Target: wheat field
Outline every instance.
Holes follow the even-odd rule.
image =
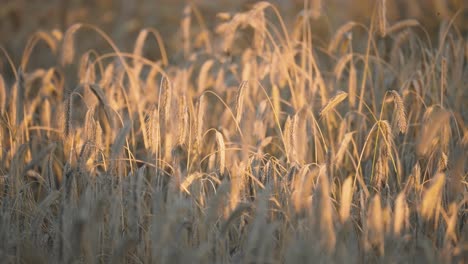
[[[2,46],[0,56],[5,63],[0,74],[0,263],[468,263],[468,125],[468,34],[455,20],[464,13],[463,9],[438,23],[436,32],[429,31],[416,19],[389,20],[388,1],[379,0],[372,6],[368,23],[350,20],[340,24],[325,41],[314,33],[314,26],[327,16],[319,1],[306,1],[292,23],[286,23],[279,8],[269,2],[256,2],[243,11],[218,13],[215,28],[206,26],[196,4],[186,4],[179,25],[180,49],[174,52],[156,28],[140,29],[131,49],[125,51],[102,28],[86,23],[76,23],[63,30],[38,31],[29,37],[19,61],[13,60]],[[79,48],[85,37],[105,42],[106,50]],[[40,67],[30,59],[37,54],[44,56],[52,66]],[[152,50],[157,56],[146,56]]]

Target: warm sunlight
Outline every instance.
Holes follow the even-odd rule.
[[[2,0],[0,6],[0,263],[465,263],[468,258],[468,104],[468,2],[459,0],[275,0],[269,1],[235,0]]]

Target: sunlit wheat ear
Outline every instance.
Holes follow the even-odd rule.
[[[357,23],[352,21],[350,21],[340,27],[335,34],[330,42],[329,46],[328,47],[328,52],[331,53],[335,52],[338,47],[340,43],[343,38],[343,36],[355,26],[357,25]]]
[[[295,162],[293,153],[294,151],[293,134],[293,120],[289,115],[285,123],[284,132],[284,143],[285,147],[286,155],[288,159],[288,162]]]
[[[441,172],[445,171],[447,169],[448,163],[448,156],[442,151],[441,151],[438,164],[438,171]]]
[[[171,153],[171,147],[173,135],[170,131],[171,126],[172,122],[170,122],[171,115],[172,91],[172,87],[169,81],[165,75],[161,80],[160,89],[160,97],[157,102],[161,104],[158,107],[159,112],[160,130],[160,139],[164,140],[163,149],[162,153],[163,157],[170,157]]]
[[[96,131],[94,119],[95,108],[94,106],[90,106],[86,112],[84,120],[84,140],[93,142],[96,136],[95,133]]]
[[[349,81],[348,85],[349,99],[349,103],[351,107],[355,107],[356,103],[357,81],[357,75],[354,63],[351,63],[349,73]]]
[[[329,101],[321,111],[320,114],[321,116],[325,116],[331,111],[338,105],[347,98],[348,94],[346,92],[340,91],[333,97]]]
[[[369,242],[379,250],[379,254],[382,255],[384,254],[384,231],[383,212],[379,195],[376,195],[373,199],[370,205],[369,212],[367,219],[367,226],[369,234]]]
[[[6,103],[6,88],[4,80],[1,74],[0,75],[0,112],[2,115],[5,111]]]
[[[41,123],[46,127],[51,127],[52,124],[51,119],[51,104],[49,100],[47,98],[43,100],[43,110],[42,110],[40,118],[41,118]],[[48,132],[47,134],[49,134]]]
[[[406,201],[406,197],[404,193],[400,193],[397,197],[396,201],[395,202],[394,223],[393,230],[395,236],[399,236],[402,232],[408,219],[407,220],[409,210]]]
[[[281,111],[281,103],[280,92],[278,86],[274,84],[272,87],[272,93],[271,98],[272,96],[273,107],[276,114],[278,116]]]
[[[382,184],[386,183],[387,181],[389,171],[388,160],[388,153],[387,155],[385,151],[380,150],[378,155],[377,160],[375,167],[375,172],[373,178],[373,183],[376,188],[380,191],[382,187]]]
[[[413,168],[411,173],[414,178],[416,187],[419,189],[419,188],[421,184],[421,168],[419,162],[416,162],[416,163]]]
[[[189,189],[192,184],[193,183],[200,178],[204,176],[200,173],[196,172],[197,173],[192,173],[188,175],[188,176],[184,178],[179,187],[181,192],[183,191],[190,195],[191,195],[191,193]]]
[[[333,208],[330,197],[330,187],[329,176],[325,165],[321,165],[319,174],[320,180],[320,190],[321,194],[320,201],[320,212],[321,216],[320,223],[320,228],[323,235],[321,243],[326,247],[325,248],[330,251],[330,252],[334,250],[336,242],[336,237],[334,228],[333,223]]]
[[[406,133],[407,129],[407,120],[405,108],[402,98],[400,96],[397,91],[393,90],[392,89],[391,94],[392,94],[395,108],[397,121],[398,127],[401,133]]]
[[[306,212],[309,206],[308,201],[310,195],[313,188],[314,180],[316,177],[318,170],[316,169],[310,171],[307,166],[303,166],[295,176],[292,184],[293,188],[291,196],[292,200],[296,213]]]
[[[241,200],[241,193],[244,188],[245,188],[244,183],[245,166],[244,163],[240,163],[242,164],[236,164],[233,168],[231,179],[230,198],[230,210],[234,210]]]
[[[163,77],[161,81],[161,88],[163,92],[161,106],[163,112],[164,122],[168,122],[170,119],[170,114],[172,99],[172,85],[168,78],[164,77]]]
[[[437,136],[442,127],[449,126],[449,122],[450,114],[446,111],[442,110],[437,112],[427,113],[431,110],[428,108],[423,119],[425,120],[423,127],[421,131],[422,131],[419,137],[416,150],[418,155],[426,156],[434,147],[436,140]]]
[[[74,24],[74,25],[68,28],[63,39],[61,55],[61,64],[64,65],[70,64],[73,60],[75,52],[74,37],[74,35],[78,29],[80,29],[82,25],[80,24]]]
[[[243,104],[245,91],[248,87],[248,81],[243,81],[240,85],[237,93],[236,104],[236,122],[239,123],[241,122],[243,109]]]
[[[392,129],[390,123],[386,120],[379,120],[378,123],[379,129],[383,139],[384,146],[382,154],[388,157],[390,156],[391,152],[394,147],[394,143]]]
[[[437,173],[432,180],[431,186],[425,191],[420,209],[421,215],[425,220],[430,220],[437,216],[436,214],[442,200],[442,195],[443,187],[445,183],[445,173]]]
[[[156,154],[157,153],[160,142],[158,131],[159,131],[159,120],[158,115],[157,108],[153,105],[150,109],[147,115],[146,120],[147,125],[146,126],[148,131],[147,134],[148,139],[147,141],[149,145],[148,146],[152,154]]]
[[[335,155],[335,162],[337,167],[339,167],[341,166],[345,156],[346,151],[350,142],[351,142],[354,132],[349,132],[347,133],[346,133],[343,139],[340,144],[339,148]]]
[[[352,177],[348,177],[344,182],[342,187],[341,198],[340,214],[341,222],[344,223],[348,220],[350,215],[353,197],[353,181]]]
[[[387,33],[387,27],[386,8],[386,0],[379,0],[378,5],[379,3],[378,12],[378,18],[379,28],[379,32],[382,37],[385,37]]]
[[[292,161],[297,162],[298,162],[298,137],[299,115],[297,112],[292,119],[291,121],[290,132],[290,137],[291,153]]]
[[[218,131],[216,131],[216,139],[218,147],[219,165],[219,167],[221,175],[223,175],[225,171],[225,164],[226,160],[225,158],[226,150],[223,135]]]

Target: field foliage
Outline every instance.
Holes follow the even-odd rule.
[[[281,10],[267,2],[255,2],[243,11],[218,13],[216,26],[207,25],[196,5],[189,4],[179,11],[184,15],[178,23],[178,42],[176,51],[155,28],[139,29],[131,49],[120,49],[121,44],[99,27],[84,23],[73,24],[65,30],[39,31],[31,35],[18,60],[14,59],[2,47],[3,72],[0,76],[0,258],[4,263],[464,263],[468,258],[468,185],[467,180],[468,126],[468,46],[466,29],[457,22],[466,10],[461,9],[442,19],[435,30],[428,30],[416,19],[390,20],[387,1],[380,0],[370,7],[368,22],[349,20],[331,31],[316,25],[325,22],[327,15],[318,1],[307,2],[291,23],[283,21]],[[106,43],[105,53],[98,48],[82,49],[93,42]]]

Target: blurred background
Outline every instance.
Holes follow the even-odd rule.
[[[219,12],[236,12],[245,10],[258,1],[246,0],[96,0],[0,0],[0,45],[5,48],[16,63],[20,60],[22,54],[28,38],[32,33],[40,30],[49,31],[55,29],[62,31],[74,23],[83,22],[95,25],[111,36],[117,45],[124,50],[130,49],[133,45],[139,31],[146,27],[153,27],[161,33],[170,55],[180,49],[180,27],[184,6],[190,4],[198,10],[208,29],[213,29],[220,20],[215,16]],[[439,23],[444,20],[448,21],[459,11],[455,22],[462,34],[466,34],[468,27],[468,0],[386,0],[389,23],[405,18],[416,18],[432,35],[437,33]],[[378,0],[307,0],[309,6],[314,6],[321,11],[321,16],[316,18],[315,28],[318,36],[326,41],[337,27],[346,21],[351,20],[368,23],[371,17],[373,6]],[[271,0],[279,9],[286,23],[293,23],[300,11],[304,5],[305,0]],[[100,46],[108,46],[93,34],[81,34],[77,45],[100,50]],[[192,27],[195,32],[200,23],[193,22]],[[0,60],[4,63],[5,60],[2,55]],[[32,60],[39,55],[34,54]]]

